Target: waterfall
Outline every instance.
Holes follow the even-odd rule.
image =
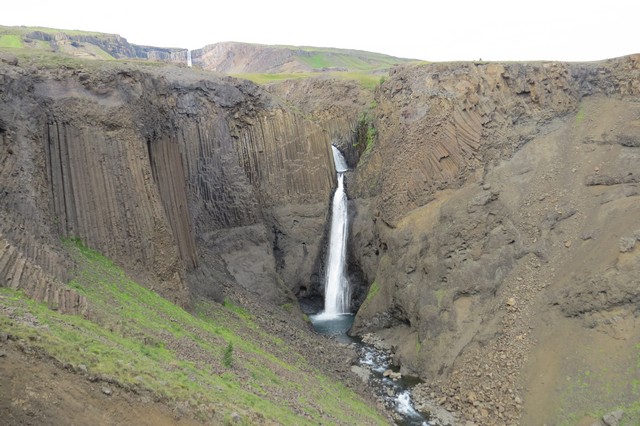
[[[335,166],[337,173],[338,186],[333,197],[332,206],[332,216],[330,234],[328,259],[325,280],[325,296],[324,315],[331,316],[349,313],[350,301],[350,291],[349,284],[346,274],[346,253],[348,230],[348,222],[347,199],[344,187],[344,172],[348,170],[344,157],[336,147],[332,145]]]
[[[187,65],[188,67],[192,67],[192,59],[191,50],[187,50]]]

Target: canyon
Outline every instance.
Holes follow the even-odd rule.
[[[344,175],[349,204],[348,279],[352,286],[353,335],[375,334],[390,347],[402,374],[421,378],[414,391],[418,409],[431,412],[436,405],[453,413],[462,424],[588,424],[619,408],[630,425],[638,420],[640,259],[640,55],[589,63],[410,63],[394,65],[373,92],[353,81],[322,76],[263,85],[184,66],[140,62],[67,60],[63,66],[49,59],[3,50],[0,54],[0,267],[2,284],[66,314],[90,316],[94,308],[84,295],[68,285],[77,262],[64,248],[65,240],[75,239],[112,260],[139,283],[189,311],[203,298],[222,304],[230,296],[297,329],[309,330],[302,311],[311,312],[322,298],[331,194],[337,184],[331,145],[341,149],[350,168]]]

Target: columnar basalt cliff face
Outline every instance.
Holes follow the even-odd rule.
[[[373,106],[373,92],[365,89],[355,81],[319,77],[285,81],[268,85],[267,90],[278,98],[293,106],[320,127],[328,137],[331,144],[339,148],[351,169],[355,169],[366,142],[359,139],[364,123],[365,114],[370,113]],[[301,297],[321,297],[324,293],[324,283],[321,274],[326,253],[320,255],[319,262],[315,269],[311,280],[298,280],[299,285],[295,287],[296,294]],[[300,206],[297,211],[286,214],[277,220],[299,222],[301,217],[318,216],[313,210],[321,211],[323,207]],[[350,271],[354,305],[356,307],[364,296],[361,286],[361,271],[357,267]],[[309,247],[305,246],[301,258],[288,260],[289,265],[292,261],[297,265],[307,265],[300,259],[312,255],[316,256],[315,252],[307,252]],[[315,222],[312,228],[302,234],[310,231],[316,234],[324,234],[325,223]],[[291,275],[284,276],[285,281],[289,282],[301,276],[307,277],[307,273],[302,274],[296,269],[290,269]],[[293,243],[298,246],[305,241],[302,237],[293,238]],[[286,238],[280,238],[281,242],[286,245]],[[286,250],[290,253],[296,253],[292,250]],[[350,264],[356,265],[357,261]]]
[[[621,339],[631,357],[631,341],[637,341],[638,331],[627,331],[623,337],[609,325],[612,317],[636,324],[635,304],[640,298],[636,276],[640,273],[636,231],[640,226],[637,198],[640,157],[638,138],[640,56],[634,56],[596,63],[584,64],[541,63],[529,64],[434,64],[396,68],[376,93],[377,108],[374,123],[378,133],[376,146],[362,158],[350,187],[357,210],[353,227],[351,248],[369,283],[376,282],[357,316],[354,332],[375,331],[397,347],[396,358],[404,370],[429,380],[418,397],[436,391],[445,406],[481,424],[492,418],[511,423],[524,413],[526,422],[557,421],[570,385],[562,380],[581,371],[594,371],[612,355],[607,349],[591,357],[583,356],[593,333],[601,333],[608,346]],[[629,366],[621,362],[600,378],[616,388],[606,408],[630,403],[624,370]],[[554,348],[551,329],[571,340],[572,353]],[[551,364],[557,367],[552,377],[540,373]],[[569,409],[589,411],[587,404],[574,403]],[[446,395],[467,395],[473,391],[473,397],[451,400]]]
[[[2,202],[3,228],[2,272],[20,278],[24,263],[34,263],[51,281],[68,281],[69,260],[60,254],[60,237],[74,237],[118,262],[143,283],[179,304],[189,303],[189,286],[218,297],[221,286],[234,282],[265,299],[284,304],[295,284],[283,283],[273,250],[276,233],[286,235],[304,219],[293,223],[274,222],[277,208],[312,202],[316,207],[309,222],[324,221],[334,177],[328,137],[319,127],[280,106],[254,84],[231,79],[221,79],[171,68],[143,70],[114,65],[83,69],[36,70],[3,64],[2,106],[1,115],[4,195]],[[312,252],[303,268],[310,276],[322,238],[322,233],[305,234],[304,244]]]
[[[279,98],[293,105],[325,130],[328,134],[332,144],[340,149],[351,168],[355,168],[359,158],[359,152],[364,151],[365,146],[358,146],[359,143],[367,143],[358,140],[358,133],[366,114],[371,112],[373,105],[373,92],[362,88],[358,82],[332,78],[321,77],[285,81],[268,85],[267,90]]]

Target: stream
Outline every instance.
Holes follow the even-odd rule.
[[[357,365],[367,369],[369,373],[368,383],[375,394],[383,401],[385,408],[394,412],[395,424],[399,426],[421,426],[432,425],[429,420],[415,410],[411,398],[410,387],[418,383],[417,379],[399,376],[398,372],[393,370],[391,359],[391,354],[385,350],[364,342],[360,339],[351,337],[347,333],[353,322],[354,314],[328,315],[321,313],[309,317],[315,329],[318,333],[331,336],[341,343],[354,345],[358,358]]]

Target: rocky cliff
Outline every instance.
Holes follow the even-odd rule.
[[[34,27],[16,27],[0,26],[0,35],[7,35],[16,38],[15,42],[18,47],[34,51],[55,52],[87,59],[141,59],[187,65],[187,48],[169,48],[137,45],[129,43],[127,39],[117,34],[113,34]]]
[[[372,289],[357,315],[354,333],[375,331],[396,348],[396,359],[403,371],[427,379],[419,396],[435,398],[445,407],[481,424],[558,422],[570,414],[579,417],[594,408],[586,390],[576,390],[576,379],[589,388],[605,382],[613,391],[599,402],[599,411],[632,404],[636,397],[626,371],[638,380],[633,343],[638,340],[636,303],[640,301],[638,235],[640,213],[638,209],[639,133],[640,55],[595,63],[581,64],[549,63],[513,64],[482,63],[414,65],[395,68],[377,91],[374,124],[377,131],[376,145],[362,157],[348,188],[357,211],[352,231],[351,250]],[[619,363],[602,368],[616,354]],[[597,355],[590,341],[598,338]]]
[[[67,68],[51,68],[27,57],[18,59],[5,55],[2,66],[0,121],[3,194],[0,261],[3,280],[18,288],[33,287],[39,298],[53,303],[56,296],[45,289],[68,280],[71,265],[60,248],[60,238],[77,238],[116,261],[140,281],[174,302],[188,305],[190,291],[198,291],[219,299],[223,286],[238,285],[266,301],[281,304],[291,300],[291,291],[311,278],[320,249],[330,193],[335,181],[329,138],[319,126],[286,108],[252,83],[178,68],[77,61]],[[82,299],[71,295],[67,303],[82,308]]]

